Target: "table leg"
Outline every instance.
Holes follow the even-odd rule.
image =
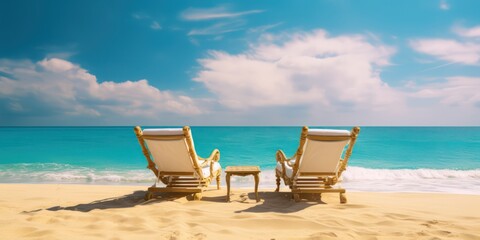
[[[258,192],[259,178],[259,174],[257,173],[258,174],[254,174],[255,182],[255,190],[256,200],[257,202],[261,201],[259,199]]]
[[[230,177],[231,177],[230,173],[226,173],[226,177],[227,191],[227,202],[230,202]]]

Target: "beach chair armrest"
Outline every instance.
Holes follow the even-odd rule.
[[[200,157],[198,163],[200,168],[205,168],[203,167],[209,166],[211,161],[204,159],[200,159]]]
[[[289,162],[292,160],[296,158],[296,154],[295,153],[292,157],[288,158],[287,158],[285,154],[282,150],[278,150],[276,155],[277,161],[278,162],[282,163],[283,164],[285,163],[290,166],[294,166]]]
[[[277,150],[276,154],[276,158],[277,162],[279,162],[283,164],[286,160],[287,162],[287,158],[285,154],[282,150]]]
[[[220,159],[220,151],[218,149],[214,149],[208,158],[203,158],[199,156],[198,157],[199,160],[201,161],[212,162],[210,161],[218,162]]]

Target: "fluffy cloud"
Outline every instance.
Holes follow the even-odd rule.
[[[407,84],[406,95],[410,102],[416,103],[410,107],[409,112],[419,121],[426,122],[426,124],[447,125],[477,125],[480,114],[480,95],[477,90],[480,89],[480,78],[477,76],[469,77],[456,74],[453,76],[438,76],[431,78],[426,81],[416,80]],[[452,31],[457,35],[455,38],[447,39],[426,38],[422,39],[411,40],[410,45],[413,49],[421,53],[429,55],[449,63],[430,68],[429,70],[441,68],[455,63],[466,65],[462,67],[478,66],[480,63],[480,42],[478,38],[480,35],[480,27],[465,28],[460,26],[455,26]]]
[[[255,122],[268,125],[274,124],[349,125],[355,124],[366,125],[438,125],[477,124],[480,115],[479,90],[480,78],[459,77],[441,78],[434,83],[430,80],[426,83],[419,78],[405,85],[390,86],[381,77],[382,70],[391,65],[390,59],[395,52],[394,48],[380,43],[378,38],[360,35],[329,36],[323,29],[305,33],[273,35],[263,34],[258,43],[252,44],[244,52],[233,54],[221,51],[210,51],[208,56],[199,60],[201,68],[197,73],[194,80],[201,83],[216,96],[217,102],[225,107],[224,120],[241,119],[236,122]]]
[[[458,40],[454,39],[427,39],[429,38],[422,39],[410,40],[410,45],[413,49],[421,53],[433,56],[439,59],[450,62],[460,63],[468,65],[475,65],[480,63],[480,42],[475,37],[480,37],[480,27],[469,28],[457,27],[452,30],[462,38]]]
[[[472,42],[462,42],[454,40],[444,39],[421,39],[417,40],[412,40],[410,44],[414,50],[426,54],[431,55],[445,61],[460,63],[471,65],[479,63],[480,59],[480,44]]]
[[[445,80],[441,82],[431,83],[421,86],[419,90],[412,95],[417,98],[435,99],[439,100],[442,104],[450,106],[472,107],[476,107],[480,108],[480,78],[470,77],[456,76],[458,77],[450,77]]]
[[[286,106],[301,106],[315,110],[335,109],[339,112],[343,109],[369,109],[369,111],[384,110],[393,104],[397,106],[402,104],[403,100],[401,94],[393,89],[380,78],[380,71],[382,67],[389,65],[389,58],[395,52],[394,48],[379,44],[371,44],[366,37],[361,35],[351,35],[331,37],[323,30],[317,30],[312,32],[289,35],[263,35],[261,43],[251,45],[247,51],[239,54],[231,54],[219,51],[211,51],[208,58],[200,59],[201,68],[194,80],[202,83],[213,93],[218,97],[218,101],[228,108],[246,110],[257,107]]]
[[[403,117],[400,124],[407,125],[436,125],[445,126],[452,125],[456,126],[461,125],[467,125],[474,126],[478,125],[478,119],[480,119],[480,94],[477,89],[480,89],[480,77],[475,77],[456,76],[454,77],[440,78],[433,81],[431,80],[425,83],[418,81],[409,86],[407,95],[410,102],[412,103],[407,112],[408,118]]]
[[[35,113],[39,115],[76,116],[99,116],[103,117],[110,116],[143,116],[156,117],[166,113],[184,115],[200,114],[201,110],[191,98],[166,91],[162,91],[150,85],[147,80],[116,82],[98,82],[96,77],[81,67],[66,60],[51,58],[34,63],[27,61],[0,60],[0,67],[0,93],[1,104],[0,109],[10,114]]]
[[[453,29],[454,32],[463,37],[471,37],[476,38],[480,37],[480,26],[476,26],[471,28],[467,28],[460,26],[458,26]]]
[[[99,82],[96,77],[76,64],[57,58],[48,58],[37,62],[13,60],[0,60],[0,125],[21,125],[22,119],[26,125],[136,124],[141,122],[153,125],[179,125],[183,124],[204,125],[390,125],[476,125],[480,116],[480,78],[460,76],[414,79],[403,87],[398,83],[391,87],[381,76],[382,71],[391,65],[390,60],[395,52],[394,48],[380,43],[379,39],[363,35],[351,35],[331,36],[321,29],[317,31],[275,35],[263,34],[257,43],[253,43],[245,51],[234,54],[221,51],[211,51],[204,59],[199,59],[200,67],[193,80],[203,85],[210,92],[204,95],[208,99],[194,99],[182,94],[157,89],[145,80],[117,82]]]

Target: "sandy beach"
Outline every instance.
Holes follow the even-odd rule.
[[[165,194],[147,202],[143,200],[145,186],[104,186],[94,185],[0,184],[0,230],[2,239],[145,239],[337,239],[480,239],[480,195],[409,193],[386,193],[348,192],[348,204],[339,204],[338,194],[324,194],[321,202],[307,201],[296,203],[290,199],[288,189],[283,189],[279,194],[267,189],[260,190],[261,201],[257,204],[251,189],[234,188],[230,203],[225,202],[226,189],[205,191],[202,201],[189,201],[185,196]]]

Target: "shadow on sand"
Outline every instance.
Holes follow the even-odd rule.
[[[187,200],[192,201],[194,197],[190,194],[186,193],[157,193],[154,198],[147,201],[144,200],[144,197],[147,191],[135,191],[133,193],[117,197],[108,198],[95,201],[89,203],[85,203],[79,204],[72,206],[55,206],[44,209],[38,209],[29,211],[25,211],[22,213],[32,213],[37,212],[43,210],[53,211],[66,210],[74,211],[87,212],[94,210],[101,209],[99,210],[109,209],[130,208],[139,205],[147,205],[152,204],[157,202],[168,201],[174,201],[182,198],[186,198]],[[204,197],[201,201],[221,202],[226,200],[224,196],[217,197]],[[204,192],[210,191],[209,189]]]
[[[297,212],[305,209],[311,206],[321,204],[326,204],[326,203],[312,196],[306,196],[299,202],[295,202],[292,198],[291,193],[285,192],[259,192],[259,196],[261,201],[253,206],[244,210],[235,211],[236,213],[249,212],[259,213],[264,212],[287,213]],[[248,193],[248,199],[255,199],[254,193]]]
[[[157,193],[153,199],[146,201],[143,199],[147,191],[135,191],[133,193],[117,197],[108,198],[86,203],[79,204],[71,206],[55,206],[44,209],[38,209],[30,211],[25,211],[22,213],[33,213],[43,210],[52,211],[67,210],[71,211],[88,212],[94,210],[117,209],[134,207],[138,205],[147,205],[167,201],[174,201],[183,198],[193,202],[193,195],[186,193]],[[235,211],[235,213],[250,212],[254,212],[258,213],[265,212],[288,213],[297,212],[305,209],[311,206],[326,203],[320,200],[308,197],[299,202],[295,202],[291,197],[291,193],[285,192],[259,192],[260,202],[256,202],[254,192],[239,194],[230,200],[233,202],[244,203],[247,209]],[[210,191],[217,191],[212,189],[205,191],[201,202],[214,202],[216,203],[231,204],[226,202],[226,196],[220,192],[220,195],[204,194]]]

